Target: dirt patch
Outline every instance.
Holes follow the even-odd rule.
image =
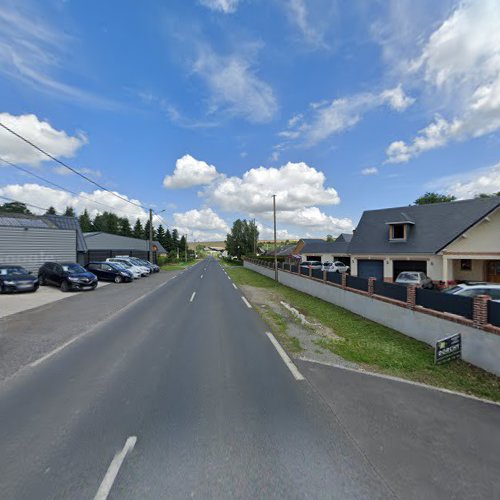
[[[335,364],[353,368],[358,366],[322,347],[317,343],[324,338],[330,341],[342,342],[341,338],[331,329],[307,317],[307,314],[302,313],[292,304],[284,302],[280,296],[265,288],[259,288],[246,285],[240,285],[241,290],[269,325],[273,333],[292,357],[311,360],[328,364]]]

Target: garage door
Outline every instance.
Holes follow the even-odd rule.
[[[400,273],[403,272],[408,271],[423,272],[427,275],[427,261],[413,261],[393,261],[393,279],[395,280]]]
[[[374,277],[379,280],[383,281],[383,260],[358,260],[358,276],[364,278]]]

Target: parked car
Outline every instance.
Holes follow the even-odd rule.
[[[96,275],[99,280],[115,281],[115,283],[130,282],[134,281],[134,276],[132,272],[124,268],[118,266],[114,263],[110,262],[90,262],[86,267],[86,269]]]
[[[323,263],[323,265],[322,269],[328,271],[326,272],[331,272],[344,273],[348,272],[350,268],[345,264],[339,261],[336,261],[332,263],[331,262],[327,262]]]
[[[322,269],[322,265],[320,261],[305,261],[300,264],[301,269],[302,268],[313,269]]]
[[[107,258],[106,261],[109,262],[115,262],[127,264],[134,267],[135,269],[140,271],[141,276],[147,276],[151,273],[150,269],[144,266],[137,265],[137,264],[132,261],[129,257],[114,257],[110,258]]]
[[[422,288],[433,289],[433,281],[422,272],[406,271],[400,273],[397,277],[395,283],[406,285],[415,285]]]
[[[121,269],[126,270],[131,273],[134,279],[138,279],[142,277],[142,272],[140,268],[129,263],[123,262],[114,262],[105,261],[111,264],[112,264]]]
[[[39,282],[38,278],[32,275],[33,274],[21,266],[13,265],[0,265],[0,293],[15,292],[35,292],[39,286]]]
[[[150,271],[152,273],[158,272],[160,270],[159,266],[157,266],[146,260],[134,257],[129,258],[131,261],[139,266],[147,267]]]
[[[49,284],[59,286],[63,292],[74,290],[93,290],[97,287],[98,281],[96,275],[88,271],[83,267],[77,263],[69,262],[55,263],[57,262],[47,262],[39,269],[38,276],[39,282],[41,286]]]
[[[484,282],[466,282],[443,290],[444,293],[472,297],[479,295],[489,295],[493,301],[500,302],[500,284],[496,284]]]

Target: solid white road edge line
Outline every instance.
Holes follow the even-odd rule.
[[[426,384],[389,375],[371,372],[363,369],[348,367],[334,363],[329,363],[304,357],[299,357],[298,360],[311,363],[353,372],[369,376],[393,381],[415,386],[431,390],[449,394],[497,406],[500,406],[500,403],[490,400],[452,390]]]
[[[58,353],[60,351],[64,349],[76,341],[81,337],[79,336],[76,337],[68,341],[52,351],[33,362],[28,365],[31,367],[35,367],[40,364],[44,362],[47,359]]]
[[[233,286],[235,290],[236,289],[237,291],[237,287],[233,282]]]
[[[196,294],[196,292],[193,292],[193,293],[190,299],[190,302],[193,302],[194,298]]]
[[[248,308],[252,308],[251,304],[248,301],[243,295],[241,298]]]
[[[134,448],[137,441],[137,436],[130,436],[127,440],[122,450],[115,455],[97,492],[93,500],[106,500],[117,477],[119,471],[128,453],[130,453]]]
[[[289,369],[294,377],[298,381],[305,380],[304,376],[300,372],[279,343],[275,338],[270,332],[265,332],[271,342],[274,346],[278,353],[281,357],[286,365]]]

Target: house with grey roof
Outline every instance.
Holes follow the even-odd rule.
[[[84,237],[88,250],[86,257],[86,263],[93,261],[103,261],[111,257],[122,256],[126,255],[143,259],[148,259],[149,245],[149,241],[147,240],[123,236],[98,231],[96,232],[88,232],[84,233]],[[158,255],[166,254],[167,253],[163,246],[157,241],[153,241],[153,261],[156,263]]]
[[[51,215],[38,216],[15,213],[0,213],[0,264],[14,264],[21,265],[30,271],[36,273],[43,263],[50,261],[67,261],[78,262],[78,255],[84,255],[87,249],[78,219],[74,217]]]
[[[425,205],[416,205],[385,209],[364,211],[349,246],[352,274],[361,277],[375,277],[391,283],[401,271],[423,271],[434,281],[448,284],[458,281],[481,280],[500,283],[500,197],[492,197]]]
[[[300,255],[302,261],[312,260],[324,262],[342,261],[349,264],[349,257],[348,248],[353,234],[342,233],[335,241],[331,242],[321,239],[310,239],[306,238],[300,239],[291,252],[291,255]]]

